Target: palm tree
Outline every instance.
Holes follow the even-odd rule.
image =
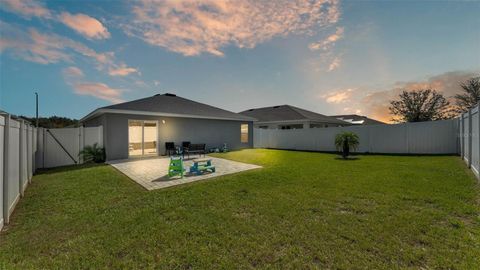
[[[98,163],[103,163],[105,160],[105,149],[101,147],[98,146],[98,143],[95,143],[91,146],[85,146],[83,150],[81,150],[79,154],[83,159],[85,163],[93,162]]]
[[[350,149],[356,150],[358,147],[359,143],[359,139],[358,135],[352,132],[344,132],[337,134],[335,138],[335,145],[338,151],[342,151],[342,158],[347,159],[349,155],[350,151]]]
[[[467,111],[471,108],[477,105],[480,100],[480,77],[475,77],[477,78],[472,78],[467,81],[460,84],[461,88],[462,88],[464,93],[455,95],[457,110],[458,113],[463,113]]]

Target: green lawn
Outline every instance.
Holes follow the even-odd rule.
[[[330,154],[266,150],[245,150],[217,156],[234,160],[263,165],[263,169],[256,170],[156,191],[147,191],[108,165],[75,167],[48,171],[35,176],[14,214],[11,223],[0,236],[0,269],[85,268],[207,268],[285,268],[394,269],[401,268],[424,269],[480,269],[480,187],[473,175],[457,156],[424,156],[420,157],[369,155],[361,156],[356,160],[343,161]]]

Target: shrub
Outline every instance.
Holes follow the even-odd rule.
[[[103,163],[105,160],[105,150],[103,147],[99,147],[97,143],[95,143],[91,146],[85,146],[83,150],[81,150],[79,154],[83,159],[85,163],[91,163],[89,162],[99,163]]]
[[[350,149],[356,150],[358,147],[359,143],[359,139],[358,135],[352,132],[344,132],[337,134],[335,138],[335,145],[337,149],[337,150],[342,152],[342,156],[345,160],[349,155],[350,153]]]

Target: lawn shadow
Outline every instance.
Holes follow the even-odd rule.
[[[341,157],[343,156],[339,156],[335,157],[335,160],[348,161],[355,161],[360,159],[360,157],[354,156],[349,156],[346,158]]]
[[[48,174],[58,173],[63,172],[80,170],[92,168],[97,167],[108,166],[108,164],[104,163],[84,163],[86,164],[74,165],[70,165],[58,167],[50,168],[40,168],[36,170],[35,175]]]

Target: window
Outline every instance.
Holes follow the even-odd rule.
[[[244,143],[248,143],[248,138],[249,134],[248,129],[248,124],[241,124],[241,142]]]
[[[286,129],[303,129],[303,124],[294,124],[290,125],[282,125],[278,126],[278,128],[283,130]]]

